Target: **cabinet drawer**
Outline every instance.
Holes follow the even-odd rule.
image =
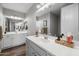
[[[28,46],[29,50],[28,48],[30,55],[28,56],[55,56],[53,53],[53,55],[43,49],[31,41],[27,39],[26,41],[27,41]]]
[[[28,55],[31,56],[41,56],[37,53],[39,52],[37,52],[30,46],[29,45]]]
[[[41,48],[32,42],[31,41],[29,42],[31,47],[37,52],[39,52],[37,53],[41,56],[46,56],[47,55],[46,51],[45,51]]]
[[[32,48],[31,47],[31,52],[32,56],[41,56],[37,53],[39,52],[37,52]]]

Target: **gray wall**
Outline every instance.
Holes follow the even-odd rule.
[[[58,33],[60,36],[61,32],[61,22],[60,15],[58,15]]]
[[[53,36],[54,36],[59,34],[58,29],[59,22],[57,21],[59,20],[58,15],[51,13],[50,14],[50,31]]]
[[[79,24],[79,2],[78,4],[78,26]],[[79,31],[79,25],[78,27],[78,33]]]
[[[74,40],[79,40],[78,37],[79,36],[78,33],[79,30],[78,29],[79,26],[78,21],[78,12],[79,12],[78,8],[78,4],[73,4],[62,8],[61,11],[61,33],[65,33],[63,34],[67,35],[67,33],[71,32],[73,34],[74,38]]]

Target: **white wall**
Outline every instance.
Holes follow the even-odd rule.
[[[1,25],[4,33],[5,30],[5,18],[3,14],[3,9],[1,5],[0,6],[0,27]]]
[[[27,19],[28,30],[27,28],[28,35],[34,35],[36,31],[36,19],[35,15],[32,15],[25,19],[26,21]]]
[[[74,38],[74,40],[79,40],[78,37],[79,36],[78,33],[78,25],[79,27],[78,22],[78,12],[79,12],[78,8],[78,4],[73,4],[62,8],[61,11],[61,33],[64,33],[66,36],[68,32],[71,32],[73,34]]]
[[[35,14],[36,8],[35,4],[36,5],[35,3],[29,10],[27,14],[26,12],[25,20],[27,21],[28,28],[27,33],[28,31],[28,35],[34,35],[36,31],[36,15]]]

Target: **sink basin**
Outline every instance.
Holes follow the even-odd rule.
[[[51,44],[53,40],[57,39],[57,37],[53,36],[49,36],[48,34],[46,40],[44,36],[45,35],[40,35],[36,38],[38,38],[42,41],[40,42],[47,42],[45,43],[50,42]],[[36,37],[36,36],[35,35],[35,37]]]

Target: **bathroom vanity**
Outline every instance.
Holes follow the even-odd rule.
[[[2,49],[5,49],[17,46],[25,43],[26,39],[25,38],[27,35],[27,30],[26,32],[20,31],[22,32],[7,32],[4,36],[2,40]]]
[[[28,36],[27,35],[26,40],[27,38],[26,43],[28,47],[26,48],[28,48],[28,52],[27,55],[32,56],[79,56],[79,49],[74,48],[70,48],[56,43],[55,41],[56,37],[52,36],[48,36],[48,39],[44,39],[43,36],[35,37],[37,36]]]

